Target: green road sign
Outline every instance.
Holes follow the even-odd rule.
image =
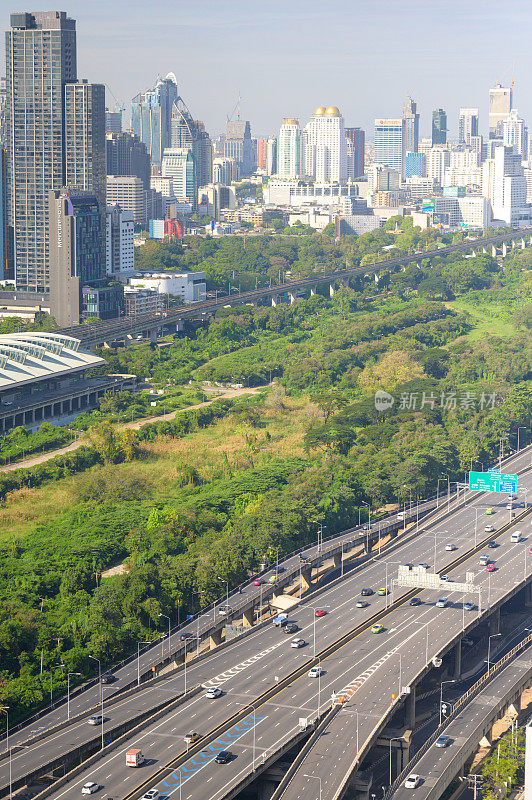
[[[517,488],[517,475],[503,474],[496,472],[469,472],[469,490],[511,493],[515,493]]]

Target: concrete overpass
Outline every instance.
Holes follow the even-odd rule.
[[[500,248],[504,256],[510,248],[519,247],[524,248],[532,245],[532,227],[495,236],[474,239],[424,252],[403,255],[361,267],[355,267],[276,285],[180,307],[158,314],[122,318],[106,322],[75,326],[59,329],[58,333],[63,333],[80,339],[85,347],[106,346],[119,342],[125,345],[132,342],[136,336],[141,335],[154,341],[159,337],[180,330],[186,320],[207,318],[221,308],[269,301],[274,305],[287,299],[292,303],[303,293],[315,294],[319,285],[328,285],[331,297],[339,285],[346,284],[352,279],[371,275],[377,282],[381,273],[398,271],[410,263],[420,263],[424,260],[460,252],[473,254],[484,253],[496,256]]]

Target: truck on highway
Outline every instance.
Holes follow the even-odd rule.
[[[287,620],[288,618],[286,614],[279,614],[278,616],[273,619],[273,625],[279,627],[283,627],[287,624]]]
[[[139,749],[130,749],[126,754],[126,766],[133,767],[137,767],[144,763],[144,757],[142,751]]]

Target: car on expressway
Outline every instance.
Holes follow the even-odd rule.
[[[101,788],[100,784],[92,781],[87,781],[83,786],[81,792],[83,794],[92,794],[96,792]]]
[[[456,550],[456,546],[452,543],[447,543],[445,546],[445,551],[450,552],[454,552],[452,551]]]
[[[528,553],[531,554],[532,554],[532,545],[530,548],[529,546]]]
[[[184,742],[188,745],[194,743],[197,739],[201,738],[199,733],[196,731],[190,731],[189,733],[185,734],[184,738]]]
[[[420,783],[420,776],[416,774],[410,774],[406,779],[404,784],[405,788],[409,788],[413,789],[418,787]]]
[[[214,699],[219,697],[223,694],[222,690],[218,687],[209,687],[206,692],[205,697],[209,699]]]
[[[369,605],[367,601],[363,600],[358,600],[356,603],[356,608],[364,608],[368,606]]]
[[[106,673],[101,676],[101,684],[106,685],[114,683],[117,679],[116,676],[111,673]]]
[[[486,510],[486,514],[488,515],[492,515],[494,512],[493,508],[492,507],[488,507]]]
[[[443,608],[447,606],[448,601],[448,597],[442,597],[437,600],[437,601],[435,605],[439,608]]]
[[[218,753],[214,759],[214,762],[218,764],[226,764],[232,760],[233,754],[229,751],[222,750]]]
[[[306,641],[304,639],[300,638],[295,638],[297,639],[292,640],[290,646],[295,649],[303,647],[306,645]]]
[[[320,608],[316,608],[314,611],[314,616],[317,617],[321,617],[326,615],[327,613],[328,612],[324,609]]]
[[[276,575],[273,575],[268,578],[268,584],[273,584],[275,583],[277,579]]]
[[[493,563],[488,563],[485,567],[485,571],[490,573],[495,571],[495,567]]]
[[[388,592],[387,588],[383,587],[379,588],[377,593],[379,597],[380,596],[385,596],[389,593]]]
[[[429,569],[430,567],[429,563],[423,562],[419,564],[419,567],[421,567],[425,569]]]
[[[262,578],[258,578],[253,581],[253,585],[256,586],[260,586],[264,583],[263,582]]]
[[[484,527],[485,532],[494,532],[495,530],[494,526],[490,524],[489,524]]]
[[[472,602],[468,601],[463,604],[463,608],[465,611],[469,611],[474,609],[474,605]]]
[[[384,628],[382,624],[379,623],[375,624],[371,627],[371,633],[376,634],[378,634],[384,631]]]
[[[193,638],[193,634],[188,632],[185,632],[180,635],[180,639],[181,641],[185,641]]]
[[[157,800],[157,797],[158,799],[160,792],[156,789],[151,789],[142,796],[141,800]]]
[[[422,604],[422,602],[421,598],[416,596],[416,597],[411,598],[409,605],[412,606],[418,606]]]
[[[101,724],[105,721],[105,717],[99,714],[97,714],[89,717],[88,722],[89,725],[97,725]]]
[[[310,669],[308,673],[308,677],[315,678],[319,677],[324,674],[324,669],[320,666],[315,666]]]
[[[487,547],[491,549],[494,549],[498,547],[499,545],[497,541],[493,540],[489,542],[488,541]]]
[[[486,566],[489,562],[490,564],[491,559],[487,554],[482,554],[479,558],[479,564],[483,566]]]
[[[295,633],[299,630],[299,626],[294,622],[288,622],[283,627],[284,633],[287,634],[291,634]]]
[[[444,748],[448,746],[452,741],[451,737],[445,734],[441,734],[435,742],[435,747],[442,748]]]
[[[446,574],[442,574],[438,577],[440,577],[440,580],[445,582],[449,580],[449,576]]]
[[[370,596],[374,594],[373,589],[365,587],[367,588],[363,588],[361,592],[361,596],[366,597],[366,596]]]
[[[233,613],[233,609],[231,607],[224,605],[218,607],[218,612],[220,616],[228,616],[232,614]]]

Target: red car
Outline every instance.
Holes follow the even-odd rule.
[[[314,614],[315,617],[321,617],[325,615],[327,613],[325,609],[323,609],[317,608],[319,609],[315,609]]]
[[[262,585],[263,582],[261,578],[258,578],[254,580],[253,583],[254,586],[258,586]]]
[[[485,568],[485,571],[490,572],[491,572],[495,571],[495,567],[492,563],[488,563]]]

